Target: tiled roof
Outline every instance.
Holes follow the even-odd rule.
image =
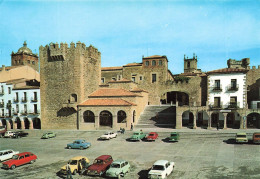
[[[144,92],[148,93],[148,92],[142,89],[137,88],[133,88],[135,89],[131,90],[131,92]]]
[[[131,63],[124,65],[124,67],[137,66],[142,66],[142,63]]]
[[[154,56],[143,57],[144,59],[147,58],[162,58],[164,56],[156,55],[152,55]]]
[[[120,83],[131,82],[133,81],[123,78],[120,80],[115,81],[113,80],[109,81],[109,83]]]
[[[140,96],[136,94],[131,92],[124,89],[120,89],[108,88],[101,88],[97,90],[96,91],[89,95],[89,97],[120,97],[125,96],[123,97],[128,97],[132,96],[132,97],[136,96]]]
[[[249,71],[246,69],[231,68],[222,68],[224,69],[220,69],[207,72],[207,74],[222,73],[224,74],[229,73],[245,73]]]
[[[122,99],[89,99],[84,102],[78,105],[81,106],[136,106],[136,104],[126,101]]]
[[[124,68],[122,67],[102,67],[101,70],[104,71],[108,71],[117,70],[121,70]]]

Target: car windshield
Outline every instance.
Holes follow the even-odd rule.
[[[118,164],[114,163],[114,165],[112,162],[111,167],[112,168],[120,168],[120,164]]]
[[[237,135],[238,138],[246,138],[246,135]]]
[[[70,160],[69,163],[71,165],[77,165],[77,160]]]
[[[177,134],[171,134],[172,138],[173,137],[177,136]]]
[[[153,165],[152,170],[164,170],[164,166],[160,165]]]
[[[96,160],[95,159],[94,164],[103,164],[103,160]]]
[[[109,133],[105,133],[104,135],[109,135]]]
[[[132,135],[139,135],[139,133],[135,133]]]
[[[149,134],[149,136],[154,136],[154,134]]]
[[[17,155],[13,155],[12,159],[18,159],[20,157]]]

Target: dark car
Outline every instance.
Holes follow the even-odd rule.
[[[15,131],[12,137],[12,138],[16,138],[25,137],[29,134],[28,133],[23,131],[16,131],[16,133]]]
[[[86,172],[87,175],[96,176],[102,176],[108,169],[110,165],[113,161],[112,157],[109,155],[103,155],[99,156],[99,157],[95,159],[93,164],[89,166]]]

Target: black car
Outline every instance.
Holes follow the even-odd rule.
[[[12,137],[12,138],[16,138],[25,137],[29,134],[28,133],[23,131],[16,131],[16,133],[15,131]]]

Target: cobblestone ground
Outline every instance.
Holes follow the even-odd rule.
[[[24,138],[14,139],[0,138],[0,150],[7,149],[17,150],[21,152],[28,151],[35,153],[39,159],[33,164],[28,164],[17,168],[13,170],[8,170],[0,169],[0,178],[7,179],[19,178],[24,179],[51,179],[66,178],[66,176],[58,176],[57,173],[64,164],[72,157],[81,155],[88,157],[91,162],[97,157],[104,154],[110,154],[115,159],[124,159],[129,161],[131,165],[131,170],[124,178],[128,179],[147,178],[147,174],[150,168],[155,161],[161,159],[165,159],[175,162],[175,166],[173,173],[167,178],[185,178],[190,179],[197,178],[201,179],[206,178],[232,178],[236,179],[245,178],[260,178],[260,145],[255,145],[251,143],[247,144],[234,144],[235,131],[205,131],[195,130],[180,131],[181,135],[180,141],[176,143],[169,143],[163,139],[169,136],[169,130],[162,130],[157,132],[159,133],[159,139],[154,142],[128,142],[126,139],[130,137],[133,132],[127,131],[126,134],[119,134],[117,138],[107,141],[100,141],[96,139],[106,131],[93,131],[89,132],[81,131],[55,131],[58,137],[45,140],[39,139],[44,131],[29,131],[29,136]],[[90,148],[85,150],[65,149],[66,144],[71,142],[76,139],[84,139],[92,144]],[[92,178],[87,176],[80,177],[77,173],[73,178]],[[250,131],[249,137],[255,131]],[[101,177],[94,177],[97,179]]]

